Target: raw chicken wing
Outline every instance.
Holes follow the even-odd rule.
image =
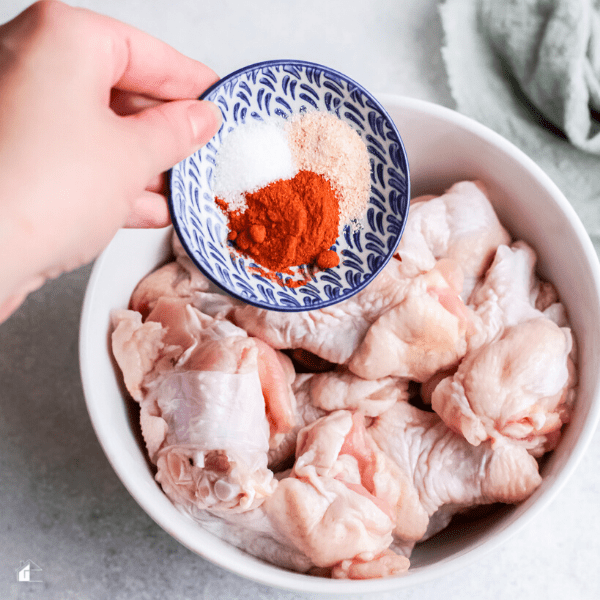
[[[541,483],[537,462],[525,449],[514,444],[497,444],[494,449],[489,441],[476,447],[471,445],[460,435],[450,430],[436,414],[422,411],[406,403],[396,403],[392,408],[374,420],[368,431],[380,449],[408,474],[417,490],[421,505],[430,517],[442,507],[449,504],[454,511],[466,507],[497,502],[516,503],[528,497]]]
[[[171,499],[192,514],[202,509],[225,510],[249,510],[259,505],[275,488],[272,472],[267,469],[267,454],[270,444],[294,426],[294,398],[291,386],[295,373],[289,359],[226,320],[215,319],[202,313],[179,297],[162,296],[156,302],[145,323],[141,323],[141,315],[133,311],[115,312],[114,352],[119,364],[132,374],[127,378],[128,388],[140,404],[142,433],[151,459],[158,467],[157,479]]]
[[[253,509],[274,491],[275,483],[267,466],[267,454],[269,447],[269,430],[258,365],[258,349],[251,339],[246,337],[229,337],[201,345],[202,352],[197,351],[188,359],[193,369],[173,372],[155,384],[145,401],[158,406],[161,418],[167,423],[167,432],[156,455],[157,479],[169,497],[193,515],[200,509],[243,511]]]
[[[348,365],[350,371],[366,379],[377,379],[389,376],[403,377],[421,382],[428,379],[439,370],[447,369],[457,364],[467,351],[467,337],[470,326],[470,312],[459,297],[462,282],[459,269],[454,262],[447,259],[437,263],[436,267],[412,281],[403,300],[385,313],[370,327],[362,343],[352,357]]]
[[[363,416],[345,411],[338,411],[322,418],[302,430],[298,439],[297,458],[291,476],[280,481],[275,492],[265,504],[265,510],[277,527],[288,535],[290,541],[318,567],[332,568],[344,561],[366,562],[379,559],[387,550],[392,541],[392,532],[396,525],[396,506],[399,502],[402,491],[394,472],[394,467],[365,435]],[[342,576],[351,576],[352,570],[348,562],[337,571]],[[408,568],[408,563],[404,557],[397,557],[396,568]],[[356,574],[367,573],[366,568],[357,568]]]
[[[307,555],[313,564],[325,568],[331,568],[343,560],[352,559],[357,555],[368,553],[375,556],[385,551],[391,543],[393,524],[391,518],[367,497],[352,490],[336,478],[326,478],[316,487],[307,481],[294,477],[287,477],[280,482],[277,488],[266,504],[265,509],[278,528],[288,533],[290,543],[294,544],[299,551]]]
[[[469,339],[471,348],[492,340],[502,334],[504,329],[531,319],[546,316],[562,326],[566,323],[566,315],[552,287],[548,284],[544,285],[535,275],[536,255],[532,248],[524,242],[520,241],[510,246],[498,246],[493,262],[484,278],[474,290],[469,302],[475,313],[474,328],[478,331]]]
[[[463,434],[470,444],[477,445],[488,439],[494,441],[504,437],[517,441],[538,455],[546,451],[546,436],[556,433],[568,419],[573,394],[574,370],[569,355],[571,348],[571,336],[569,328],[560,328],[552,321],[542,316],[507,328],[501,338],[472,351],[464,358],[455,374],[439,382],[432,395],[432,407],[452,429]]]
[[[492,260],[497,246],[510,243],[510,236],[500,223],[487,197],[484,185],[480,182],[463,181],[455,184],[443,196],[418,198],[412,200],[406,227],[397,250],[397,254],[401,260],[404,271],[408,276],[414,276],[431,270],[440,258],[450,258],[456,260],[462,268],[465,278],[461,294],[463,300],[467,300],[477,280],[486,271]]]

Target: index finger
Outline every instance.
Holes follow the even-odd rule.
[[[204,64],[182,54],[166,43],[134,27],[107,16],[98,14],[83,8],[77,10],[93,21],[96,31],[101,33],[98,38],[104,58],[109,61],[109,86],[124,90],[146,95],[163,100],[188,99],[198,98],[204,91],[219,79],[218,75]]]

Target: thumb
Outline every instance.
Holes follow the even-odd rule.
[[[196,151],[210,140],[218,130],[222,121],[221,110],[213,103],[208,101],[188,100],[177,100],[162,103],[125,118],[129,123],[150,172],[149,177],[167,170]]]

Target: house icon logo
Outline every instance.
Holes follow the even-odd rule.
[[[17,580],[20,582],[42,582],[40,578],[40,574],[42,570],[37,564],[30,560],[25,561],[21,561],[19,567],[16,569],[17,573]]]

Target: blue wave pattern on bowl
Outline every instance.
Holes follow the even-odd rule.
[[[213,139],[203,148],[174,167],[170,174],[171,196],[169,202],[175,228],[184,247],[200,270],[216,284],[233,296],[258,307],[283,311],[296,311],[322,308],[348,298],[365,287],[387,263],[401,238],[409,209],[409,181],[408,164],[403,144],[393,123],[383,108],[364,88],[338,72],[314,63],[284,60],[261,63],[236,71],[215,84],[201,98],[216,102],[223,114],[223,125]],[[251,258],[236,251],[227,239],[227,219],[215,204],[212,191],[218,150],[224,138],[237,126],[254,121],[276,118],[289,119],[294,115],[315,109],[335,114],[355,130],[366,144],[371,164],[371,188],[369,204],[360,229],[346,227],[334,246],[341,259],[339,267],[319,272],[306,265],[292,268],[296,280],[300,275],[311,277],[310,283],[296,288],[285,287],[245,268],[256,265]],[[284,282],[291,276],[282,274]]]

